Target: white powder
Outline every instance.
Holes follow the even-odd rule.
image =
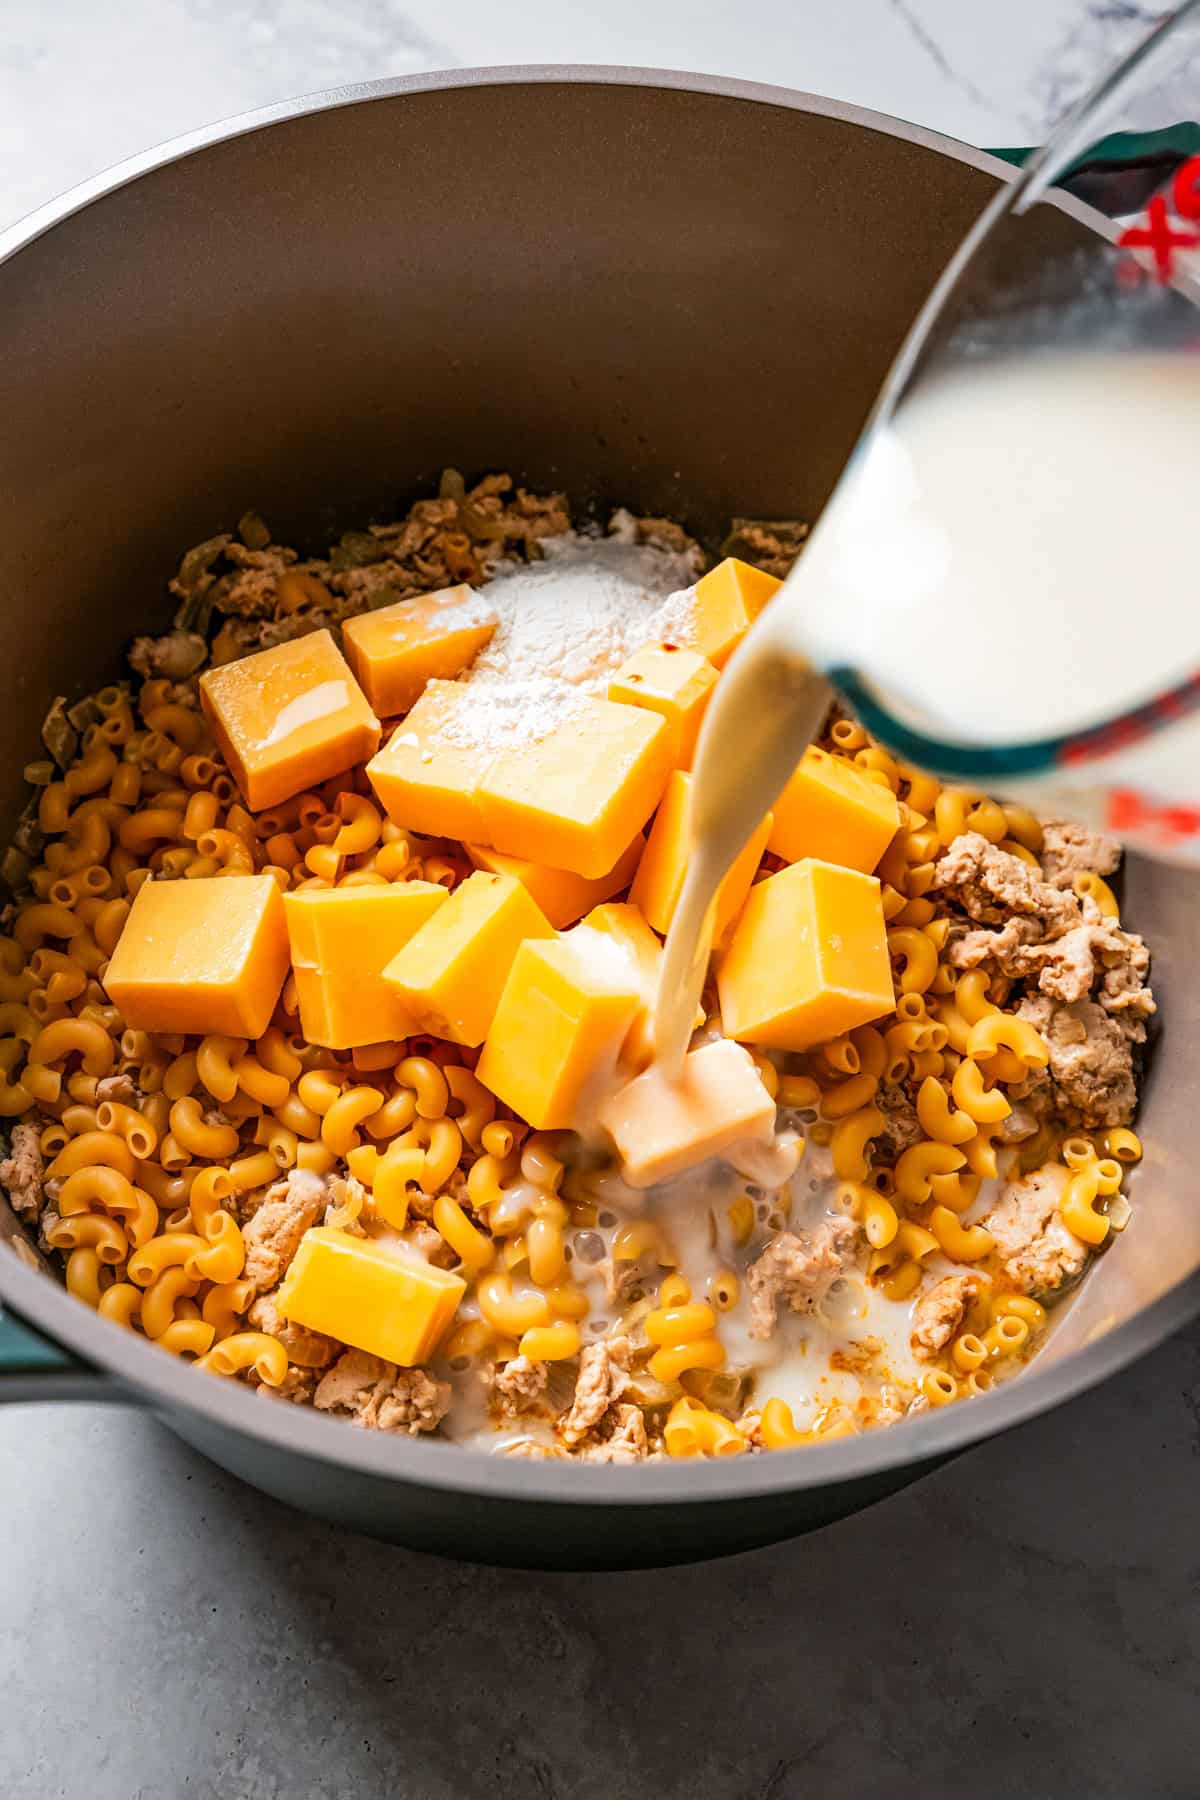
[[[543,540],[544,561],[501,569],[481,592],[500,620],[490,643],[481,651],[467,677],[471,683],[553,677],[599,695],[604,693],[609,675],[639,648],[661,636],[658,620],[664,601],[695,578],[695,555],[626,540],[620,531],[605,538],[572,532]]]
[[[543,738],[586,709],[588,696],[604,696],[610,675],[639,648],[670,635],[686,621],[690,597],[677,591],[696,576],[698,553],[638,542],[633,517],[617,512],[606,536],[572,532],[542,540],[543,561],[502,566],[478,594],[480,609],[498,619],[494,635],[456,685],[470,688],[471,703],[450,713],[439,733],[448,744],[495,753]]]

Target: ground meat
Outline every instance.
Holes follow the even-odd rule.
[[[315,1370],[290,1365],[281,1384],[276,1389],[265,1383],[259,1383],[256,1391],[261,1395],[302,1405],[311,1405],[314,1400],[317,1384],[317,1376]]]
[[[421,1368],[401,1368],[365,1352],[355,1349],[347,1350],[317,1385],[313,1403],[318,1410],[351,1414],[354,1423],[365,1428],[415,1435],[435,1430],[449,1408],[451,1393],[449,1383],[436,1381]]]
[[[1049,885],[1030,864],[991,843],[979,833],[969,831],[956,838],[935,865],[934,887],[953,899],[977,924],[1008,925],[1014,915],[1034,921],[1042,938],[1059,934],[1079,921],[1079,909],[1075,897]]]
[[[907,1091],[898,1085],[886,1085],[877,1092],[875,1102],[884,1115],[884,1130],[874,1139],[874,1153],[878,1161],[887,1164],[893,1163],[904,1151],[924,1138],[925,1134],[919,1122],[913,1102]]]
[[[924,1360],[932,1359],[945,1347],[959,1327],[977,1287],[976,1278],[966,1274],[952,1274],[941,1279],[919,1299],[913,1311],[910,1342],[914,1355]]]
[[[1002,972],[1010,973],[1013,959],[1022,953],[1026,947],[1039,941],[1040,931],[1038,924],[1030,918],[1016,918],[997,929],[969,927],[959,921],[951,922],[945,945],[945,959],[951,967],[966,971],[991,962]]]
[[[497,1446],[494,1453],[501,1456],[529,1460],[548,1460],[560,1458],[564,1453],[556,1446],[550,1446],[533,1439],[526,1438],[511,1441]]]
[[[981,1222],[993,1234],[1005,1274],[1027,1293],[1049,1293],[1061,1288],[1080,1274],[1089,1255],[1086,1247],[1068,1230],[1057,1211],[1070,1172],[1062,1164],[1050,1163],[1007,1184],[994,1208]]]
[[[14,1211],[22,1218],[31,1222],[37,1219],[42,1207],[44,1165],[38,1127],[29,1123],[21,1123],[12,1129],[10,1154],[0,1165],[0,1183],[8,1193]]]
[[[627,1465],[645,1460],[649,1452],[644,1416],[640,1407],[630,1404],[618,1404],[612,1407],[609,1418],[612,1428],[604,1439],[584,1452],[585,1461]]]
[[[503,1413],[519,1413],[546,1391],[549,1368],[545,1362],[533,1361],[523,1356],[517,1356],[498,1369],[493,1380],[493,1391]]]
[[[326,1183],[309,1171],[291,1170],[285,1179],[269,1187],[243,1228],[246,1251],[244,1278],[254,1282],[260,1294],[276,1287],[293,1259],[305,1232],[317,1222],[326,1205]]]
[[[721,548],[721,555],[737,557],[747,561],[780,579],[786,576],[799,555],[810,529],[807,524],[796,521],[759,521],[734,518],[731,534]]]
[[[1088,1128],[1126,1124],[1132,1119],[1137,1101],[1131,1048],[1137,1037],[1090,998],[1063,1005],[1040,995],[1022,1000],[1016,1014],[1036,1026],[1049,1050],[1049,1068],[1036,1074],[1019,1094],[1039,1115],[1053,1111],[1067,1123]]]
[[[147,679],[185,680],[202,666],[208,654],[207,641],[198,633],[176,629],[158,638],[143,636],[136,637],[127,657],[133,672]]]
[[[853,1220],[839,1218],[823,1221],[813,1232],[784,1232],[776,1236],[746,1272],[751,1292],[751,1337],[768,1339],[776,1328],[778,1303],[783,1299],[794,1312],[808,1310],[821,1299],[851,1263],[859,1229]]]
[[[100,1078],[96,1084],[95,1103],[99,1105],[105,1102],[135,1106],[139,1103],[141,1097],[130,1075],[123,1073]]]
[[[1107,835],[1067,821],[1048,821],[1043,826],[1044,843],[1040,859],[1045,878],[1052,886],[1069,889],[1076,875],[1087,871],[1103,876],[1118,869],[1122,853],[1120,843]]]
[[[568,1444],[576,1444],[603,1419],[608,1410],[620,1397],[628,1381],[631,1347],[629,1338],[615,1337],[588,1344],[583,1349],[572,1403],[559,1421],[560,1434]]]
[[[1012,1105],[1009,1114],[1001,1123],[998,1134],[999,1141],[1006,1145],[1014,1145],[1024,1142],[1035,1135],[1039,1128],[1038,1118],[1031,1107],[1018,1102]]]
[[[247,1320],[252,1327],[278,1339],[287,1351],[290,1363],[306,1370],[319,1370],[329,1366],[342,1347],[338,1342],[322,1333],[282,1318],[277,1308],[277,1293],[273,1292],[258,1297],[248,1309]]]

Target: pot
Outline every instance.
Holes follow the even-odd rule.
[[[443,74],[350,89],[243,118],[150,153],[67,195],[0,237],[0,609],[4,710],[0,808],[7,834],[25,798],[21,772],[53,694],[78,695],[114,678],[128,637],[167,622],[164,585],[181,550],[258,507],[282,541],[313,543],[429,490],[443,466],[508,470],[535,488],[564,487],[576,503],[676,516],[714,544],[734,514],[812,518],[831,489],[900,338],[949,251],[1007,171],[997,159],[893,119],[779,89],[653,72],[554,68]],[[454,1556],[499,1563],[578,1568],[662,1564],[742,1549],[814,1528],[899,1488],[939,1462],[1076,1394],[1143,1352],[1200,1309],[1200,1211],[1192,1204],[1190,1084],[1200,1007],[1200,971],[1186,950],[1197,886],[1186,874],[1130,859],[1125,910],[1154,947],[1168,1053],[1152,1065],[1139,1127],[1148,1146],[1131,1225],[1095,1270],[1030,1372],[987,1396],[883,1431],[788,1454],[632,1469],[528,1463],[363,1431],[200,1375],[101,1319],[15,1255],[0,1255],[0,1297],[9,1311],[0,1397],[141,1400],[204,1454],[275,1497],[358,1530]],[[1101,214],[1067,196],[1028,220],[1028,255],[1049,258],[1106,226]]]

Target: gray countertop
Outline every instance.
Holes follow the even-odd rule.
[[[13,1408],[0,1417],[0,1510],[7,1547],[0,1590],[0,1788],[5,1800],[293,1800],[312,1795],[398,1800],[778,1800],[814,1796],[1193,1796],[1200,1790],[1197,1480],[1200,1449],[1200,1329],[1067,1408],[975,1451],[886,1503],[810,1538],[714,1566],[623,1576],[519,1575],[436,1562],[306,1521],[216,1472],[145,1415],[110,1407]],[[0,224],[120,156],[220,115],[326,85],[450,64],[568,60],[661,63],[788,83],[894,111],[985,144],[1032,142],[1101,56],[1155,9],[1075,0],[1014,0],[987,8],[954,0],[714,0],[612,0],[600,11],[526,0],[501,8],[473,0],[128,0],[112,9],[88,0],[12,1],[0,11]],[[1200,90],[1179,82],[1152,117],[1195,116]]]

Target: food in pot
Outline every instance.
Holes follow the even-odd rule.
[[[802,529],[739,522],[738,557],[706,563],[680,525],[618,512],[606,527],[572,527],[566,504],[492,476],[469,490],[453,471],[398,523],[348,534],[322,559],[277,545],[256,514],[183,557],[174,629],[133,644],[130,679],[49,716],[30,809],[5,864],[15,894],[0,951],[6,1184],[14,1207],[81,1302],[205,1372],[390,1433],[433,1434],[515,1456],[626,1464],[654,1458],[754,1454],[876,1428],[1009,1378],[1038,1346],[1054,1307],[1127,1220],[1138,1058],[1152,1010],[1146,945],[1120,923],[1113,843],[902,767],[837,711],[721,889],[710,976],[680,1083],[663,1083],[648,1028],[663,942],[683,885],[692,750],[719,673],[802,543]]]

